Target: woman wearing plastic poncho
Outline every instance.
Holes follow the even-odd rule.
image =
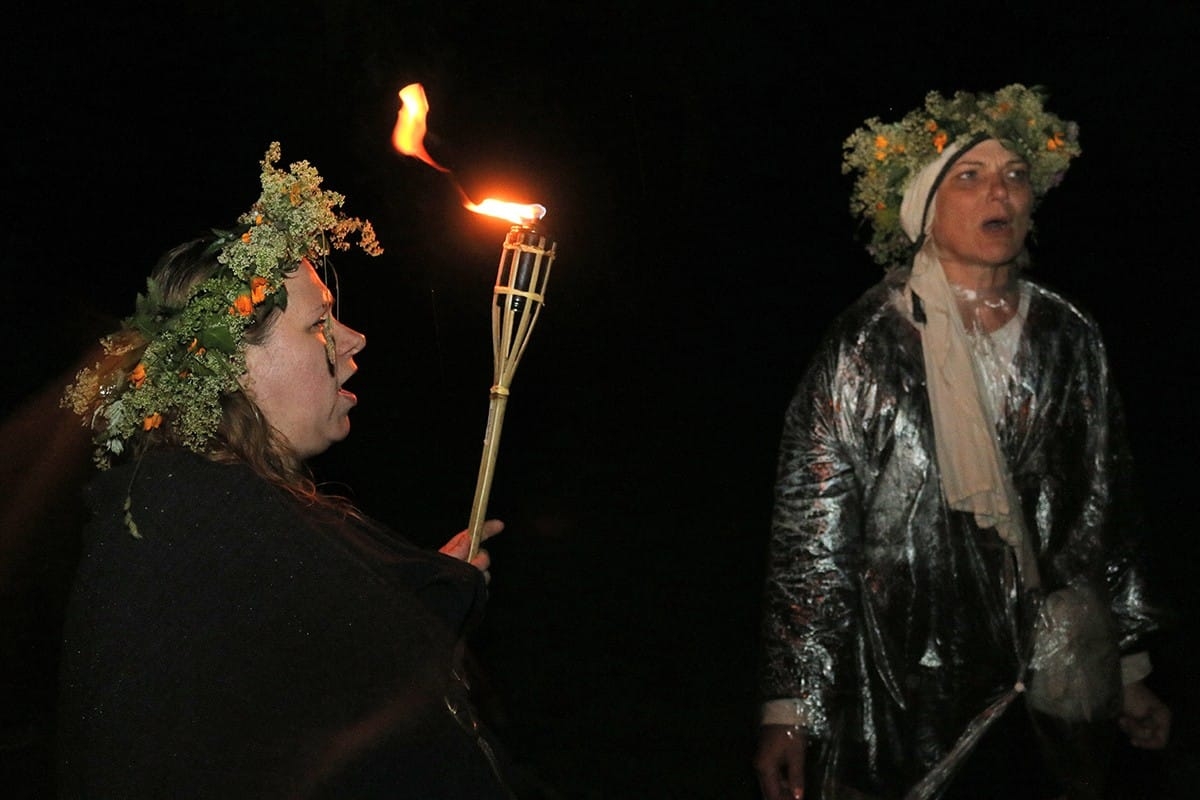
[[[1124,439],[1122,416],[1099,331],[1089,315],[1021,274],[1034,202],[1059,181],[1078,149],[1076,127],[1043,110],[1041,92],[1014,84],[993,94],[927,95],[926,104],[892,125],[871,118],[847,140],[844,171],[858,173],[851,209],[872,224],[871,254],[889,269],[886,277],[839,317],[819,348],[787,412],[782,439],[765,597],[762,735],[755,765],[767,798],[1096,797],[1102,793],[1105,754],[1119,723],[1137,747],[1163,747],[1169,731],[1169,711],[1141,681],[1151,671],[1144,639],[1159,627],[1159,611],[1148,601],[1138,555],[1139,520],[1131,503],[1132,466]]]

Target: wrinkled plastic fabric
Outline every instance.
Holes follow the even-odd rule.
[[[980,529],[969,515],[946,508],[940,488],[920,340],[919,307],[894,278],[875,287],[839,318],[816,354],[786,414],[781,446],[765,595],[763,698],[795,698],[819,753],[816,780],[826,788],[822,798],[861,797],[843,786],[876,797],[935,797],[996,715],[1027,712],[1022,695],[1041,593],[1023,590],[1012,550],[990,529]],[[1108,611],[1121,653],[1137,650],[1145,636],[1158,627],[1159,612],[1148,600],[1138,554],[1139,521],[1132,500],[1132,466],[1124,440],[1122,417],[1099,333],[1092,320],[1060,297],[1031,283],[1022,284],[1028,300],[1014,357],[998,375],[997,435],[1030,531],[1044,594],[1069,586],[1087,588]],[[1069,721],[1047,734],[1049,742],[1071,739]]]
[[[1035,709],[1058,719],[1085,722],[1114,716],[1120,710],[1113,703],[1120,687],[1119,655],[1112,617],[1089,586],[1064,588],[1046,595],[1039,608],[1032,637],[1028,694],[1030,705]]]

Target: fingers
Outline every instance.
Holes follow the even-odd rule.
[[[1119,725],[1129,738],[1131,745],[1144,749],[1161,749],[1165,747],[1169,739],[1171,719],[1169,710],[1164,706],[1159,706],[1152,709],[1146,714],[1142,716],[1124,715],[1119,719]]]
[[[1165,747],[1170,738],[1171,714],[1169,707],[1151,690],[1140,681],[1125,687],[1123,712],[1118,721],[1119,726],[1129,739],[1132,746],[1144,749],[1161,749]]]
[[[491,519],[484,522],[482,529],[481,539],[486,540],[498,534],[504,530],[505,525],[503,521],[496,519]]]
[[[450,538],[438,551],[442,553],[461,560],[465,560],[469,552],[470,542],[469,531],[463,531]]]
[[[441,553],[463,560],[467,560],[470,549],[470,530],[465,530],[456,534],[439,549]],[[480,541],[484,541],[502,532],[505,526],[501,520],[486,520],[481,529]]]
[[[1163,749],[1169,740],[1170,733],[1171,717],[1169,709],[1162,705],[1152,708],[1145,716],[1138,717],[1128,714],[1122,716],[1119,720],[1119,726],[1127,735],[1132,746],[1144,749]]]
[[[460,560],[467,561],[481,571],[486,582],[490,583],[491,576],[489,571],[491,562],[489,552],[481,547],[474,557],[470,557],[471,538],[469,530],[464,530],[451,538],[439,551],[444,554]],[[481,528],[479,540],[484,541],[501,532],[504,528],[504,523],[499,520],[486,520]]]
[[[770,769],[758,772],[759,783],[765,800],[804,800],[804,788],[802,784],[794,785],[789,776],[795,774],[789,766],[786,770]]]
[[[486,549],[480,549],[477,553],[475,557],[470,560],[470,563],[481,571],[486,573],[490,566],[490,555]]]
[[[754,765],[764,797],[768,800],[801,800],[804,796],[804,773],[806,738],[803,733],[788,726],[765,725],[761,728],[759,746]]]
[[[790,797],[794,800],[803,800],[804,794],[804,749],[789,748],[787,752],[787,765],[788,787],[790,791]]]

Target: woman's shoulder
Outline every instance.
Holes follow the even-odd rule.
[[[890,278],[885,278],[868,289],[838,314],[827,327],[810,357],[794,398],[816,394],[825,395],[839,385],[854,387],[858,391],[869,391],[878,380],[909,380],[919,362],[919,337],[911,317],[911,307],[905,309],[903,287]]]
[[[912,330],[911,306],[906,307],[904,299],[903,282],[889,275],[867,289],[837,315],[827,329],[824,338],[826,348],[843,349],[847,347],[856,349],[895,339],[903,330]]]
[[[270,492],[271,484],[256,474],[247,466],[238,462],[222,463],[183,448],[164,448],[150,451],[100,475],[92,485],[102,491],[123,487],[173,505],[191,499],[218,502],[223,498],[233,501]]]
[[[162,449],[152,451],[103,473],[89,486],[87,498],[95,519],[101,522],[118,518],[124,521],[124,527],[144,537],[153,534],[161,538],[175,538],[187,532],[244,528],[261,528],[270,523],[279,523],[298,516],[295,507],[283,491],[258,475],[246,465],[238,463],[220,463],[185,449]]]
[[[1026,321],[1036,329],[1049,329],[1065,334],[1080,336],[1099,341],[1102,337],[1099,324],[1093,315],[1079,303],[1062,292],[1042,282],[1023,276],[1021,280],[1023,289],[1028,292],[1031,301]]]
[[[218,487],[224,491],[236,491],[268,483],[253,472],[251,468],[240,461],[221,462],[184,448],[165,448],[148,452],[139,463],[134,465],[140,480],[157,483],[172,483],[178,485],[190,483],[200,487]]]

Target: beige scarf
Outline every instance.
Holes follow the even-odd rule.
[[[935,216],[925,212],[941,171],[959,150],[952,145],[915,177],[906,190],[901,209],[901,223],[907,235],[916,242],[923,232],[926,240],[915,257],[905,296],[919,296],[926,319],[921,332],[929,399],[933,419],[936,450],[943,492],[951,508],[973,513],[979,527],[995,527],[1002,539],[1020,553],[1026,540],[1020,508],[995,432],[996,411],[988,407],[988,395],[971,353],[969,340],[955,298],[928,234]]]
[[[979,527],[994,527],[1005,542],[1020,551],[1024,538],[1023,522],[1004,458],[1000,450],[994,426],[995,411],[989,408],[982,377],[977,370],[953,292],[930,244],[917,254],[908,284],[910,290],[920,298],[926,318],[921,334],[928,392],[933,420],[937,456],[943,492],[951,508],[973,513]]]

